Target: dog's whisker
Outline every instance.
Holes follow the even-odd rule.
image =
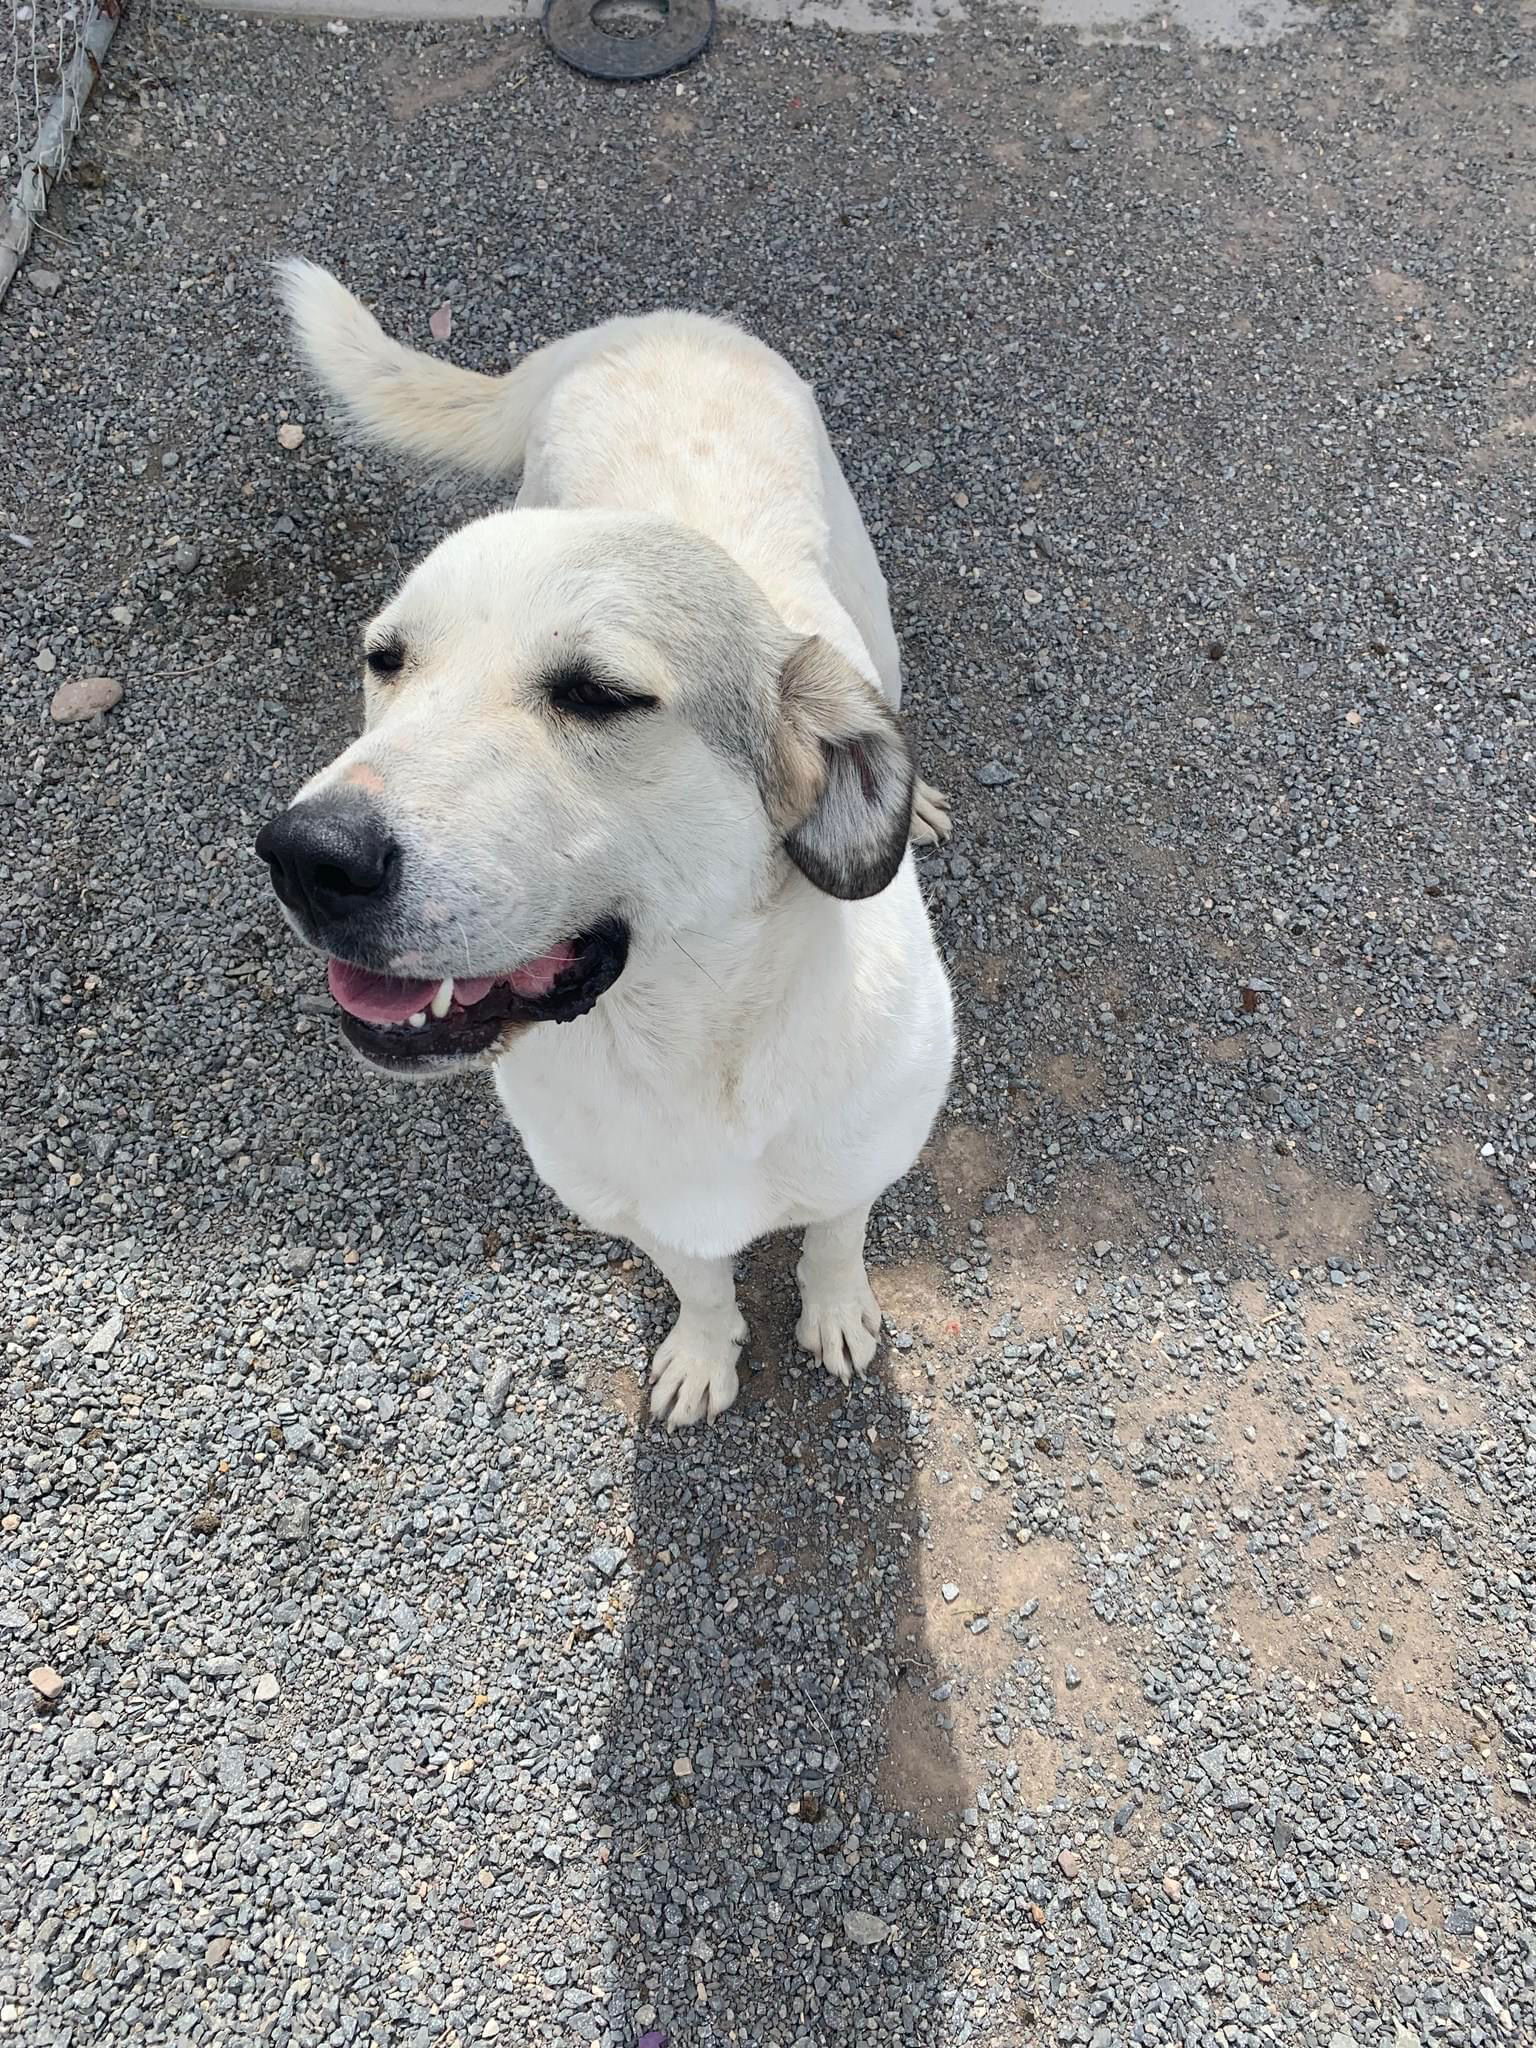
[[[671,941],[696,970],[705,976],[719,992],[721,986],[715,979],[687,950],[673,933]]]

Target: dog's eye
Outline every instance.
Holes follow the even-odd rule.
[[[403,642],[397,637],[392,636],[377,643],[366,650],[365,659],[370,672],[379,676],[398,674],[405,664],[406,652]]]
[[[656,699],[603,680],[583,668],[573,668],[550,677],[548,681],[549,700],[555,709],[588,719],[599,719],[654,706]]]

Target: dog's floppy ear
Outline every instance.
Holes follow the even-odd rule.
[[[826,641],[814,636],[800,642],[789,655],[779,677],[780,713],[771,748],[765,797],[792,860],[815,886],[840,900],[858,900],[881,892],[896,875],[908,842],[915,771],[898,720],[873,687]]]

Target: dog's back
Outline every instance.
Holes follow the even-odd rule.
[[[885,581],[809,387],[774,350],[725,320],[689,312],[665,311],[612,320],[534,351],[499,378],[465,370],[393,341],[361,303],[324,269],[290,258],[277,267],[295,332],[315,377],[360,435],[430,467],[509,477],[523,473],[519,505],[633,511],[676,520],[714,538],[754,578],[791,631],[824,637],[899,708],[900,667]]]

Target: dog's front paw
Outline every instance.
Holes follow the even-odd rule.
[[[824,1299],[809,1291],[802,1297],[802,1312],[796,1332],[798,1344],[817,1357],[841,1384],[850,1385],[855,1374],[862,1377],[876,1354],[881,1327],[881,1311],[866,1281],[857,1290],[839,1298]]]
[[[914,790],[910,834],[911,843],[921,846],[934,845],[947,840],[951,836],[952,824],[948,797],[922,780],[917,780]]]
[[[733,1404],[739,1388],[736,1359],[747,1330],[739,1316],[733,1325],[703,1321],[682,1315],[659,1348],[652,1362],[650,1407],[653,1418],[664,1423],[669,1433],[722,1414]]]

